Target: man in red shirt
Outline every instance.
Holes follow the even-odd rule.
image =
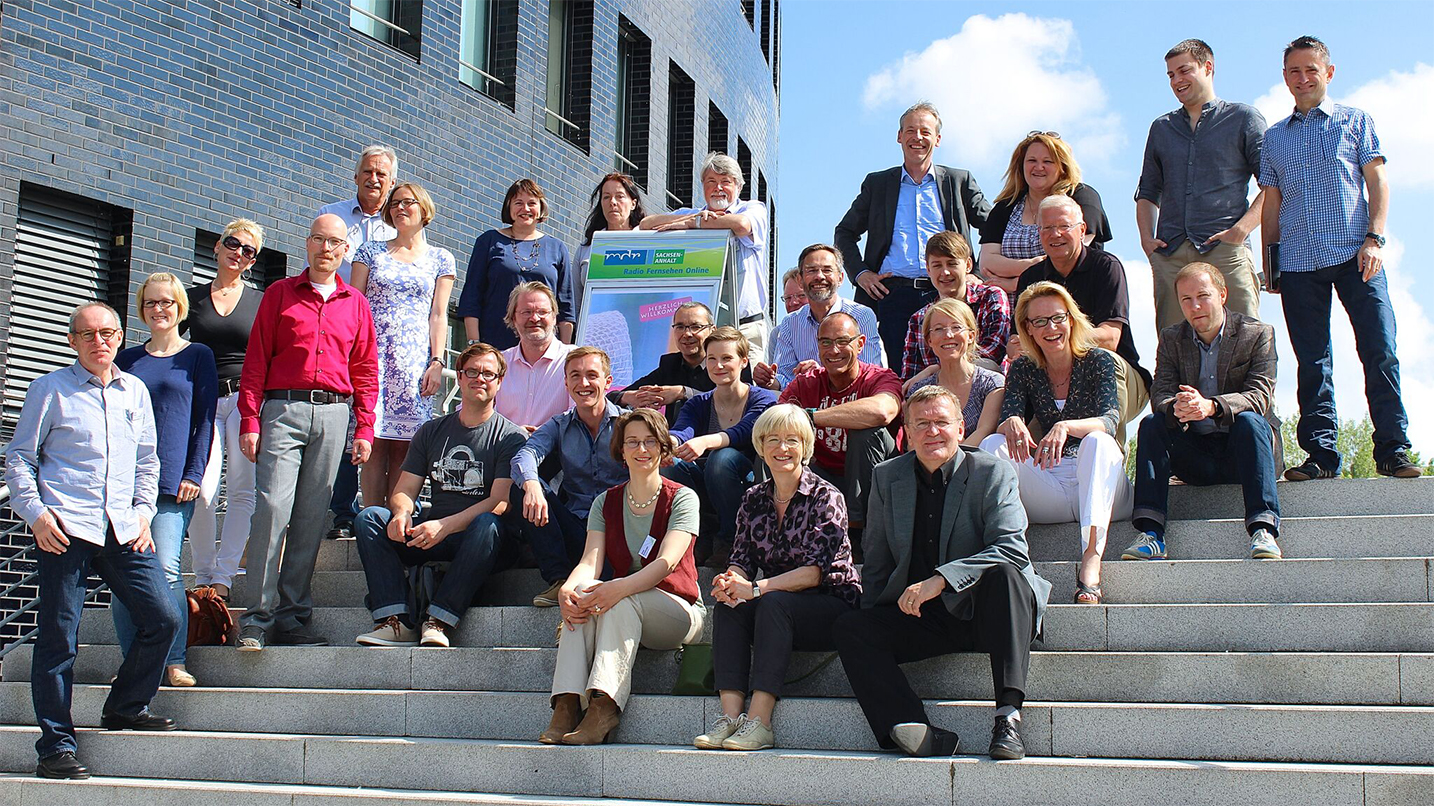
[[[842,490],[847,502],[850,530],[854,533],[864,526],[866,499],[874,466],[895,454],[895,444],[890,427],[901,412],[901,381],[892,370],[857,360],[866,340],[853,316],[840,310],[825,317],[818,328],[819,370],[795,378],[783,391],[778,402],[795,404],[807,410],[817,434],[812,470]]]
[[[351,402],[357,423],[351,449],[354,464],[363,464],[370,454],[378,386],[378,371],[374,325],[367,299],[336,275],[348,250],[347,227],[337,215],[323,214],[313,221],[306,245],[309,268],[304,273],[275,283],[265,292],[255,320],[242,371],[239,404],[241,416],[241,452],[256,463],[256,508],[251,521],[247,571],[257,599],[241,618],[239,650],[261,651],[267,641],[279,645],[323,645],[327,642],[307,630],[312,611],[310,584],[322,536],[321,530],[336,471],[344,453]]]

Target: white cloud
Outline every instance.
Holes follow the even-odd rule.
[[[959,155],[948,161],[962,166],[1004,170],[1013,146],[1032,129],[1061,131],[1083,163],[1100,163],[1117,154],[1125,142],[1120,116],[1109,109],[1106,91],[1091,69],[1080,64],[1080,48],[1072,21],[1033,17],[1023,14],[1006,14],[994,19],[980,14],[966,19],[959,33],[933,42],[919,52],[911,52],[868,78],[863,96],[867,109],[897,112],[919,99],[931,100],[944,113],[943,149]],[[981,125],[962,125],[962,119],[975,116]]]

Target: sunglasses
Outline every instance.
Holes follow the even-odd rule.
[[[242,254],[245,259],[253,260],[260,251],[251,245],[245,244],[232,235],[223,238],[221,242],[222,246],[231,251],[236,251]]]

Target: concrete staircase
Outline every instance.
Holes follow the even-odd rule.
[[[778,750],[755,753],[698,752],[688,743],[717,713],[717,700],[668,695],[676,669],[670,653],[640,652],[632,701],[613,745],[587,748],[545,747],[533,741],[547,723],[556,612],[525,605],[541,584],[532,570],[498,575],[464,621],[454,649],[363,649],[351,641],[369,626],[361,567],[351,542],[326,543],[315,580],[316,629],[335,646],[242,653],[219,647],[192,648],[189,665],[203,687],[161,690],[153,706],[185,728],[168,735],[81,730],[81,754],[98,776],[85,783],[34,780],[28,647],[7,657],[0,680],[0,772],[0,803],[490,804],[673,803],[839,804],[1329,804],[1434,805],[1434,481],[1333,481],[1281,484],[1284,562],[1246,561],[1237,489],[1174,488],[1171,561],[1106,564],[1106,606],[1070,606],[1077,538],[1074,525],[1032,528],[1032,555],[1056,589],[1045,641],[1033,657],[1023,729],[1029,759],[995,763],[979,755],[916,761],[877,751],[837,662],[795,685],[776,712]],[[984,656],[950,656],[906,667],[935,722],[959,732],[970,753],[984,752],[991,722],[989,667]],[[119,656],[108,613],[93,611],[83,619],[73,710],[80,726],[94,726]],[[1107,553],[1115,556],[1131,537],[1128,526],[1118,525]],[[812,668],[824,655],[803,652],[792,673]]]

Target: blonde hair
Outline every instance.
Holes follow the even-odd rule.
[[[777,404],[769,407],[760,415],[753,426],[752,441],[758,455],[762,455],[762,443],[767,436],[779,431],[788,431],[796,434],[802,445],[802,464],[808,464],[813,456],[815,444],[815,433],[807,413],[797,406],[790,404]]]
[[[1052,195],[1070,195],[1081,180],[1081,172],[1069,144],[1052,132],[1032,132],[1019,143],[1012,155],[1005,177],[1005,185],[995,200],[997,203],[1005,201],[1013,203],[1025,195],[1029,188],[1025,179],[1023,166],[1027,151],[1031,145],[1038,142],[1044,145],[1060,166],[1061,176],[1052,188]]]
[[[136,308],[142,322],[149,324],[144,311],[144,295],[146,290],[151,284],[160,283],[168,283],[177,305],[176,323],[183,322],[187,317],[189,310],[189,302],[187,294],[183,285],[177,276],[168,272],[157,272],[149,275],[139,286],[135,293],[135,302]]]
[[[930,336],[933,314],[940,313],[954,320],[965,327],[971,333],[965,354],[968,359],[975,359],[980,332],[975,315],[965,302],[952,298],[945,298],[931,304],[924,316],[921,331],[922,338],[929,350],[932,344]]]
[[[514,287],[509,296],[505,315],[503,321],[510,329],[514,328],[518,302],[523,296],[530,294],[541,294],[547,297],[555,317],[558,310],[558,300],[552,289],[543,281],[534,280],[522,283]]]
[[[382,215],[383,221],[393,227],[392,207],[393,197],[399,190],[408,190],[417,202],[421,211],[421,224],[425,227],[431,223],[436,214],[436,206],[428,192],[421,185],[411,182],[399,183],[393,188],[384,204]]]
[[[233,220],[225,226],[220,236],[220,241],[236,232],[245,232],[255,240],[256,258],[258,253],[262,252],[264,240],[264,229],[256,222],[250,219],[241,217]]]
[[[1045,369],[1045,358],[1035,340],[1027,330],[1027,311],[1034,300],[1047,297],[1057,297],[1064,305],[1068,314],[1071,332],[1069,342],[1072,353],[1076,358],[1082,358],[1094,348],[1094,328],[1068,291],[1061,285],[1048,281],[1041,281],[1031,285],[1020,294],[1014,316],[1018,334],[1024,354],[1040,368]]]
[[[748,340],[736,327],[728,326],[723,326],[714,329],[703,341],[702,346],[704,353],[713,342],[731,342],[735,344],[735,349],[740,358],[744,360],[749,359],[750,347]]]

